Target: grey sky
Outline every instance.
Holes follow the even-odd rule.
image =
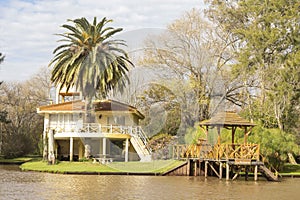
[[[182,16],[185,12],[195,8],[204,8],[203,0],[189,0],[185,1],[179,0],[129,0],[125,1],[119,0],[112,0],[108,1],[100,0],[6,0],[0,0],[0,52],[6,56],[5,60],[0,66],[0,80],[8,81],[21,80],[26,80],[35,73],[43,66],[47,66],[53,56],[52,52],[58,44],[56,41],[60,38],[53,34],[65,31],[60,26],[66,23],[66,19],[73,19],[81,17],[85,17],[91,20],[95,15],[99,19],[106,17],[114,20],[111,26],[124,28],[124,34],[127,40],[129,34],[129,45],[135,45],[135,49],[140,44],[141,36],[148,32],[155,32],[163,29],[174,20]],[[143,33],[138,36],[133,34],[131,38],[130,33]]]

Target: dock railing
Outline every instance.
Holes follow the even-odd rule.
[[[208,144],[202,144],[200,145],[193,144],[189,145],[175,145],[173,148],[173,158],[177,159],[184,158],[192,158],[207,159],[220,160],[241,159],[246,159],[259,161],[259,147],[260,149],[259,144],[217,144],[213,146],[212,146]]]
[[[186,144],[181,144],[179,145],[174,145],[173,148],[173,159],[190,158],[205,158],[205,154],[206,155],[212,150],[212,146],[208,144],[195,145],[193,144],[190,145]]]
[[[206,158],[209,159],[221,160],[224,159],[228,160],[233,159],[246,159],[259,161],[259,144],[216,144],[210,153],[206,155]]]

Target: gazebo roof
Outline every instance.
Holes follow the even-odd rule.
[[[254,126],[257,124],[252,123],[249,121],[241,117],[235,112],[219,112],[211,118],[211,119],[200,122],[200,126],[232,126],[230,127],[237,126],[243,126],[245,127]]]

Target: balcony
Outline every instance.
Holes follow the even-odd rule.
[[[67,123],[63,124],[51,124],[50,126],[50,130],[54,130],[54,137],[57,138],[78,137],[108,137],[114,135],[121,135],[122,138],[127,138],[134,135],[139,132],[140,127],[138,126],[131,126],[109,125],[103,125],[96,123],[85,123],[81,124],[75,123]]]

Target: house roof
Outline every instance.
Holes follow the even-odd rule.
[[[135,114],[142,119],[144,119],[145,118],[143,114],[140,112],[139,112],[137,108],[121,102],[109,99],[105,100],[101,100],[93,102],[94,106],[94,110],[97,112],[98,111],[128,111]]]
[[[85,108],[85,104],[84,101],[78,100],[77,101],[73,101],[56,104],[52,104],[44,106],[37,108],[37,112],[40,113],[46,113],[55,111],[60,112],[70,112],[75,111],[80,112],[84,112]]]
[[[213,116],[211,119],[200,122],[200,125],[209,126],[248,126],[255,126],[255,124],[241,117],[235,112],[220,112]]]
[[[42,114],[43,113],[60,113],[81,112],[85,112],[85,102],[80,100],[76,100],[78,101],[73,101],[56,104],[54,104],[43,106],[37,108],[37,112]],[[138,109],[134,107],[114,100],[108,99],[106,100],[102,100],[93,102],[93,106],[95,111],[97,112],[104,111],[128,111],[135,114],[140,118],[143,119],[145,118],[143,114],[137,110]]]

